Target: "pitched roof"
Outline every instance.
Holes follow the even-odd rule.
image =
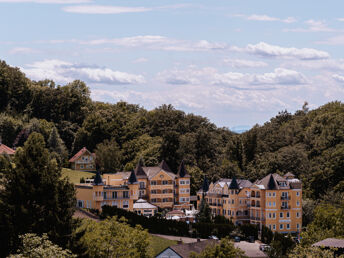
[[[178,171],[177,176],[182,178],[185,177],[190,177],[190,176],[187,171],[184,164],[184,160],[183,159],[179,167]]]
[[[143,169],[143,168],[140,161],[139,161],[135,169],[135,173],[138,178],[146,178],[147,176],[144,170]]]
[[[235,177],[234,175],[233,178],[234,179],[232,179],[230,184],[229,187],[231,189],[239,189],[239,186]]]
[[[340,248],[344,248],[344,239],[330,238],[328,238],[313,244],[312,246],[323,247],[327,247]]]
[[[173,179],[175,179],[176,175],[174,173],[167,171],[159,166],[157,167],[143,167],[144,170],[148,178],[150,179],[154,177],[156,175],[161,171],[165,172],[167,174]]]
[[[94,155],[96,154],[92,153],[85,148],[87,147],[83,147],[80,151],[75,154],[69,161],[70,162],[74,162],[81,156],[86,152],[90,153],[94,158],[96,156]]]
[[[165,161],[166,160],[162,160],[162,161],[159,165],[160,168],[168,172],[172,172],[172,171],[169,167]]]
[[[250,187],[252,184],[253,183],[248,180],[242,179],[237,179],[233,177],[233,179],[221,178],[223,179],[221,179],[214,183],[217,184],[218,184],[222,187],[224,187],[226,183],[227,185],[230,189],[240,189]],[[234,180],[236,181],[238,188],[230,188],[230,186]]]
[[[286,177],[295,177],[295,175],[293,173],[289,172],[287,173],[282,177],[288,178]]]
[[[205,240],[198,242],[175,245],[168,247],[184,258],[185,257],[189,257],[191,252],[201,253],[208,245],[214,245],[218,243],[218,241],[213,239],[207,239],[209,240]]]
[[[136,209],[157,209],[157,206],[151,204],[145,200],[144,199],[140,199],[138,200],[133,204],[133,208]]]
[[[4,144],[0,143],[0,154],[14,155],[15,154],[15,150],[13,150],[13,149],[9,147]]]
[[[283,177],[278,174],[274,173],[275,174],[270,174],[266,176],[262,179],[256,181],[255,184],[259,186],[263,189],[273,190],[277,189],[300,189],[301,187],[301,181],[298,179],[287,179]]]
[[[94,185],[103,185],[102,178],[99,171],[97,171],[93,184]]]
[[[132,184],[136,182],[137,182],[137,180],[134,170],[132,170],[128,180],[129,183]]]

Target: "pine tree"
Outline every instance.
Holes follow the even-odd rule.
[[[60,179],[61,175],[61,171],[57,165],[56,161],[50,159],[48,149],[46,149],[44,139],[42,135],[34,132],[30,135],[23,148],[18,148],[14,158],[15,166],[7,167],[3,182],[0,188],[0,257],[17,250],[20,242],[18,236],[29,232],[38,234],[47,233],[49,237],[53,242],[62,246],[66,245],[72,230],[72,216],[74,212],[75,202],[75,191],[73,185],[66,180]]]
[[[48,144],[47,142],[48,147],[51,152],[51,157],[56,159],[59,165],[61,166],[66,159],[67,157],[67,151],[63,141],[60,137],[60,136],[56,128],[57,127],[53,127],[51,131],[48,140]]]
[[[202,198],[200,205],[199,211],[196,217],[197,221],[197,222],[208,223],[212,222],[211,215],[211,210],[208,204],[205,200],[206,199]]]

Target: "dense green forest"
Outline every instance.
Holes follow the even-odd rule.
[[[283,110],[263,125],[257,125],[243,134],[236,134],[225,128],[219,128],[206,118],[178,110],[169,105],[163,105],[149,111],[135,104],[120,102],[113,104],[91,101],[90,90],[83,81],[73,81],[66,85],[56,85],[52,80],[38,81],[30,81],[18,68],[14,68],[1,61],[0,66],[0,135],[3,143],[11,147],[21,147],[32,132],[38,132],[42,134],[51,151],[55,152],[61,166],[68,166],[67,159],[84,146],[97,153],[103,171],[113,172],[133,168],[141,156],[146,165],[155,165],[162,159],[166,160],[170,167],[175,170],[183,158],[192,176],[192,192],[197,191],[205,174],[211,180],[234,176],[248,178],[253,181],[273,172],[282,173],[291,172],[303,180],[306,197],[317,199],[331,190],[344,192],[344,104],[340,102],[332,102],[313,110],[308,110],[307,103],[293,114]]]

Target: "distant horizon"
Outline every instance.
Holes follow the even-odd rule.
[[[283,110],[293,113],[301,108],[306,100],[309,104],[309,108],[313,109],[332,101],[344,101],[344,54],[342,50],[344,43],[344,2],[337,0],[330,3],[305,0],[300,2],[295,0],[284,2],[270,0],[252,1],[215,1],[196,0],[191,2],[162,0],[158,2],[147,1],[65,0],[0,0],[0,57],[10,65],[18,67],[32,80],[52,79],[58,84],[63,85],[75,79],[84,80],[91,90],[92,100],[113,103],[121,100],[140,105],[149,110],[164,104],[171,104],[178,109],[206,117],[219,127],[235,128],[243,124],[246,128],[258,124],[263,124]]]

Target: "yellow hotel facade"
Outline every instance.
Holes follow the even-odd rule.
[[[221,179],[214,183],[210,184],[208,189],[203,189],[198,192],[197,203],[198,207],[203,197],[212,210],[213,215],[222,215],[232,220],[237,225],[247,223],[263,225],[274,231],[282,233],[296,233],[301,232],[302,220],[302,185],[300,180],[296,178],[293,174],[288,173],[283,176],[276,174],[270,174],[262,179],[252,183],[248,180],[232,179]]]
[[[134,203],[139,199],[144,199],[153,205],[161,208],[174,209],[191,209],[190,198],[190,177],[182,161],[176,174],[171,171],[165,161],[162,161],[159,166],[151,167],[145,167],[138,164],[135,170],[128,172],[106,173],[101,177],[99,173],[92,184],[77,184],[76,188],[77,204],[79,207],[100,209],[104,205],[114,206],[132,211],[134,211]]]

